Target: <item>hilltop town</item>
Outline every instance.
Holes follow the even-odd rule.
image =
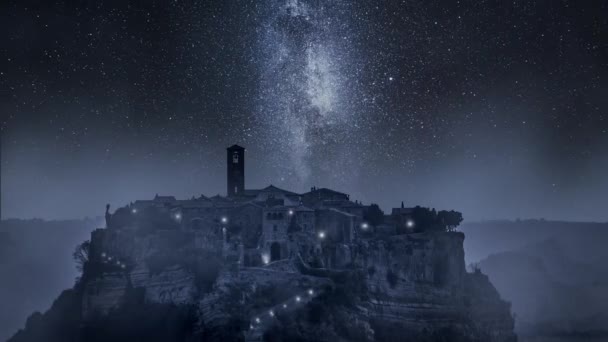
[[[150,229],[173,230],[192,234],[195,248],[208,249],[217,249],[225,259],[232,259],[243,267],[263,266],[278,261],[294,258],[315,264],[322,268],[339,269],[353,262],[351,247],[358,240],[380,235],[384,236],[420,232],[427,230],[445,230],[455,228],[462,220],[462,214],[452,211],[435,212],[421,207],[405,208],[403,204],[386,216],[376,204],[366,205],[357,201],[351,201],[349,195],[331,189],[312,187],[309,192],[299,194],[270,185],[262,189],[245,189],[245,149],[237,144],[227,148],[227,196],[207,197],[203,195],[184,200],[178,200],[172,196],[156,196],[150,200],[139,200],[119,209],[112,215],[106,207],[106,225],[109,230]],[[93,241],[97,241],[106,234],[106,230],[98,230],[93,236]]]
[[[40,322],[29,324],[10,341],[30,341],[33,335],[52,341],[71,335],[76,340],[132,340],[134,336],[148,340],[170,341],[221,340],[393,341],[411,338],[418,340],[515,341],[509,303],[502,300],[486,276],[477,271],[468,274],[464,266],[463,234],[455,230],[463,219],[459,212],[400,205],[387,215],[376,205],[352,201],[349,195],[331,189],[312,187],[307,193],[296,193],[270,185],[262,189],[247,189],[245,185],[245,148],[235,145],[227,148],[227,195],[179,200],[172,196],[156,196],[150,200],[137,200],[112,212],[106,205],[106,227],[93,231],[90,239],[79,246],[74,255],[83,272],[73,289],[65,292]],[[61,310],[70,312],[71,321],[55,327],[44,322],[67,315]],[[124,324],[134,316],[140,317],[135,324]],[[170,316],[176,322],[159,324]]]

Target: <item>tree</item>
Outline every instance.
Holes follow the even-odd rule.
[[[372,203],[367,209],[364,215],[364,220],[365,220],[371,225],[375,227],[383,223],[384,219],[384,213],[377,204]]]
[[[459,226],[463,219],[462,213],[452,210],[451,210],[448,215],[448,219],[446,222],[446,226],[448,229],[448,231],[452,231],[458,226]]]
[[[83,272],[84,266],[89,260],[90,246],[90,242],[91,241],[87,240],[77,246],[72,255],[74,260],[76,263],[76,267],[79,272]]]
[[[438,213],[438,219],[440,223],[445,229],[447,231],[453,231],[463,220],[462,213],[453,210],[447,211],[443,210]]]
[[[417,206],[412,209],[412,219],[415,223],[414,228],[416,232],[430,231],[436,229],[437,219],[437,214],[428,208]]]

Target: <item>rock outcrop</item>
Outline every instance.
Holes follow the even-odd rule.
[[[32,337],[46,336],[48,342],[61,335],[56,329],[67,329],[66,336],[74,336],[76,341],[98,341],[101,335],[116,341],[138,339],[172,341],[220,340],[397,341],[409,338],[417,340],[515,341],[509,303],[502,301],[487,277],[480,273],[467,273],[464,267],[463,233],[421,233],[362,239],[341,254],[348,255],[349,264],[337,271],[302,272],[302,260],[296,256],[261,267],[242,267],[238,259],[229,261],[222,256],[222,249],[196,248],[197,238],[186,232],[164,231],[143,234],[135,230],[115,230],[103,229],[92,232],[90,255],[82,276],[68,296],[69,306],[58,303],[12,338],[11,342],[32,341]],[[53,325],[49,320],[60,321],[63,315],[72,318],[71,322]],[[168,321],[164,324],[154,324],[160,317]],[[131,325],[123,323],[127,319],[131,319]]]

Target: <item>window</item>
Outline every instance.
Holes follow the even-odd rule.
[[[233,163],[237,164],[235,163],[239,163],[239,157],[238,152],[234,152],[233,155],[233,159],[232,157]]]

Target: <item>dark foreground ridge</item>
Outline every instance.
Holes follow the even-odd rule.
[[[228,149],[228,196],[200,197],[184,200],[158,195],[152,200],[136,201],[111,213],[106,207],[106,227],[92,232],[91,239],[80,245],[74,255],[83,272],[72,289],[64,291],[45,314],[36,313],[29,317],[24,328],[9,341],[402,341],[516,341],[509,303],[502,300],[486,276],[478,271],[469,274],[465,269],[463,243],[464,233],[453,231],[463,219],[459,212],[400,207],[385,215],[376,204],[364,205],[335,190],[311,188],[310,192],[298,194],[271,186],[258,190],[246,190],[244,184],[244,149],[235,145]]]

